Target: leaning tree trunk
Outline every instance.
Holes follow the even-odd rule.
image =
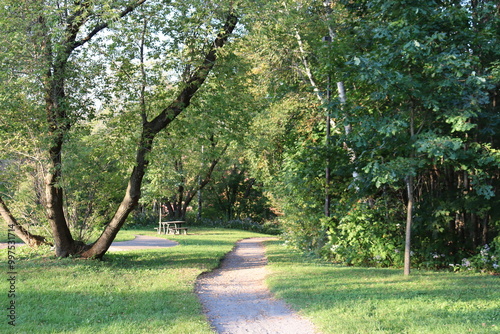
[[[37,235],[32,234],[28,231],[20,224],[19,224],[6,205],[0,196],[0,214],[6,223],[9,229],[13,230],[16,235],[25,243],[30,247],[34,247],[42,245],[53,245],[47,241],[46,241],[45,237]]]
[[[129,214],[138,204],[141,194],[141,186],[144,175],[149,162],[146,157],[146,156],[151,149],[154,137],[154,134],[149,133],[143,129],[143,133],[140,141],[136,159],[136,165],[133,170],[127,187],[125,195],[120,205],[112,219],[96,242],[80,254],[84,257],[91,258],[101,258],[106,252],[119,231],[125,222]]]
[[[205,56],[204,62],[198,66],[174,101],[150,122],[143,118],[143,129],[136,156],[136,165],[131,175],[125,195],[119,207],[111,221],[96,242],[90,246],[91,247],[81,253],[81,257],[92,258],[102,258],[107,251],[129,214],[138,203],[141,193],[141,186],[143,177],[149,163],[147,156],[151,150],[154,139],[156,135],[170,124],[179,114],[189,106],[194,95],[203,84],[215,64],[218,50],[224,46],[237,23],[237,17],[231,13],[226,18],[225,24],[222,30],[216,38]]]

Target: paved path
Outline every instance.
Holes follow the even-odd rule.
[[[108,251],[122,251],[131,250],[150,249],[154,249],[170,247],[176,246],[180,243],[174,241],[162,238],[157,237],[140,235],[136,235],[135,239],[127,241],[117,242],[113,242],[110,247]],[[7,247],[8,243],[0,243],[0,249]],[[23,246],[26,244],[22,243],[16,243],[16,247]]]
[[[154,249],[170,247],[177,246],[179,243],[175,241],[157,237],[140,235],[136,235],[135,239],[127,241],[119,242],[113,242],[110,247],[108,251],[122,251],[131,250],[150,249]]]
[[[306,334],[317,333],[311,323],[294,312],[282,301],[274,298],[263,282],[267,274],[265,252],[262,242],[271,238],[252,238],[239,241],[234,250],[228,254],[222,263],[220,268],[201,276],[198,280],[196,290],[205,310],[207,317],[218,333],[237,334],[243,333],[262,334],[274,333],[287,334]]]

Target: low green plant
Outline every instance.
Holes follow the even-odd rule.
[[[487,244],[479,248],[478,252],[471,257],[467,258],[463,258],[460,263],[457,264],[453,263],[449,264],[453,271],[470,271],[491,272],[500,273],[500,237],[497,237],[491,244],[491,246]]]
[[[366,200],[351,200],[342,200],[335,204],[335,211],[329,219],[324,218],[324,224],[328,229],[328,241],[322,251],[324,258],[332,261],[349,265],[382,267],[399,266],[403,265],[403,250],[404,232],[402,224],[388,219],[388,211],[396,211],[387,202],[381,200],[377,202]]]

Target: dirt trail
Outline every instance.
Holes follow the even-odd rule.
[[[284,302],[273,297],[265,285],[264,280],[267,274],[265,252],[262,242],[270,238],[252,238],[243,240],[237,243],[235,249],[226,256],[220,268],[201,276],[197,281],[196,291],[204,307],[207,317],[218,333],[237,334],[241,333],[264,334],[276,333],[289,334],[309,334],[317,332],[309,321],[299,316],[288,307]]]

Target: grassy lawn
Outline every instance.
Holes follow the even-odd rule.
[[[189,235],[168,236],[180,242],[180,246],[158,250],[146,250],[109,253],[103,262],[77,259],[55,259],[51,256],[35,254],[26,247],[17,247],[16,275],[16,327],[8,326],[6,318],[9,303],[6,265],[0,285],[4,315],[0,324],[0,333],[204,333],[212,333],[202,313],[202,309],[193,291],[195,279],[202,272],[214,268],[239,239],[261,235],[255,233],[235,230],[192,228]],[[277,296],[284,299],[313,321],[323,333],[499,333],[500,325],[500,278],[486,275],[425,272],[414,272],[410,278],[405,278],[400,270],[344,267],[306,260],[298,254],[283,247],[280,242],[268,242],[267,254],[273,274],[268,279],[268,283]],[[131,240],[137,234],[158,235],[152,228],[145,230],[122,230],[115,241]],[[4,260],[8,254],[2,249],[1,255]]]
[[[202,309],[193,291],[194,281],[200,273],[216,267],[224,254],[231,250],[237,240],[261,235],[249,232],[219,229],[199,229],[192,228],[187,236],[182,235],[169,237],[180,242],[180,246],[159,250],[148,250],[108,253],[104,261],[96,261],[76,259],[55,259],[50,256],[35,256],[25,247],[16,247],[19,258],[16,262],[16,324],[14,328],[7,324],[6,316],[10,300],[7,296],[8,286],[6,265],[0,287],[3,313],[0,325],[0,333],[183,333],[212,333],[202,313]],[[146,231],[129,230],[121,231],[118,240],[132,240],[135,234],[146,234],[158,236],[152,228]],[[1,253],[3,260],[7,256],[6,251],[2,249]]]
[[[451,334],[464,333],[500,333],[500,277],[487,275],[435,272],[413,272],[410,278],[403,277],[402,270],[344,267],[304,260],[300,255],[281,246],[279,242],[268,242],[267,247],[267,254],[273,274],[268,278],[268,284],[277,296],[284,299],[303,314],[311,319],[323,333],[347,334],[352,333],[447,333]]]

